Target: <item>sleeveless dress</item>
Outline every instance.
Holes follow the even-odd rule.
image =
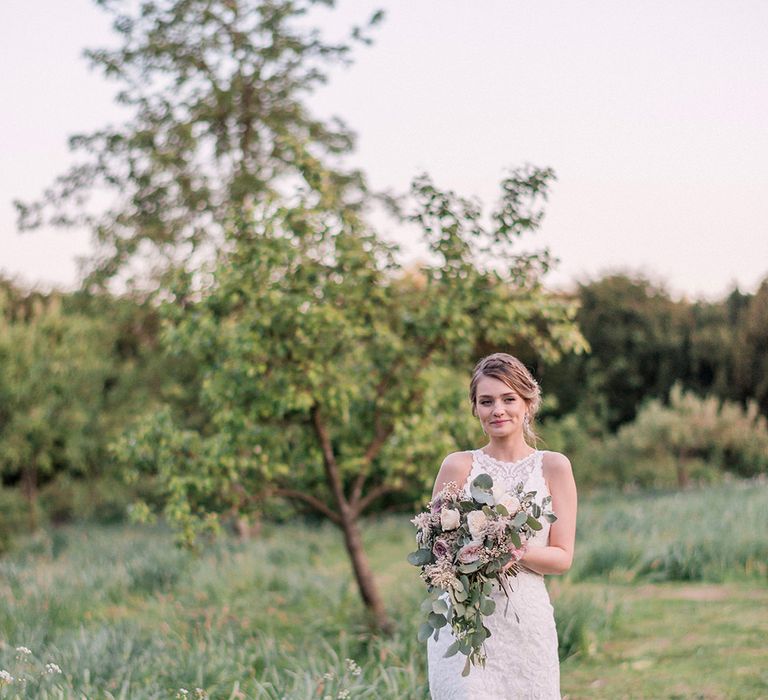
[[[442,627],[436,643],[431,636],[427,643],[429,686],[432,700],[560,700],[558,643],[552,607],[542,575],[523,568],[517,576],[509,579],[510,596],[508,609],[505,617],[507,598],[495,581],[492,596],[496,602],[495,613],[484,618],[484,624],[491,630],[491,637],[486,640],[487,660],[485,668],[473,665],[467,678],[460,676],[467,658],[461,652],[445,659],[444,654],[454,639],[449,626]],[[488,473],[497,484],[500,480],[510,491],[522,480],[525,491],[536,491],[536,503],[549,495],[542,471],[543,452],[538,450],[517,462],[504,462],[491,457],[481,450],[474,450],[472,468],[464,486],[464,492],[469,498],[469,484],[479,473]],[[550,524],[542,518],[542,528],[528,542],[528,547],[547,546]]]

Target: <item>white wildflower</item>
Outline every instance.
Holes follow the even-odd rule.
[[[337,696],[338,700],[345,700],[349,698],[350,696],[350,691],[346,689],[341,689],[343,690],[340,690]]]
[[[17,653],[18,657],[31,655],[31,653],[32,653],[30,649],[24,646],[19,646],[15,648]]]
[[[176,699],[181,699],[189,697],[189,692],[188,690],[184,688],[180,688],[176,695]]]
[[[47,663],[45,666],[45,672],[48,674],[58,674],[62,673],[61,668],[57,664],[53,663]]]
[[[0,670],[0,685],[13,683],[14,679],[12,675],[8,671],[4,670]]]
[[[323,674],[323,679],[329,681],[333,680],[335,675],[331,672],[327,672]]]
[[[346,669],[354,676],[360,676],[362,671],[360,667],[354,660],[350,658],[346,658],[345,663]]]
[[[196,687],[195,690],[195,697],[199,700],[203,700],[208,697],[206,692],[203,688]]]

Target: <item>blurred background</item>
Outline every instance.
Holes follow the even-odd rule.
[[[1,90],[7,99],[0,120],[0,666],[0,697],[427,698],[425,650],[416,641],[421,581],[404,559],[414,542],[410,516],[425,506],[444,455],[483,445],[467,399],[469,375],[479,357],[498,350],[520,356],[541,383],[544,400],[535,424],[540,447],[569,455],[581,498],[574,569],[548,582],[558,621],[563,691],[568,698],[767,698],[768,562],[768,237],[764,233],[767,170],[765,5],[761,2],[536,4],[267,0],[115,0],[27,3],[11,0],[0,9]]]

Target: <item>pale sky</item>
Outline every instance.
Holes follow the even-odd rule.
[[[768,273],[768,28],[768,3],[763,0],[642,0],[539,1],[497,0],[342,0],[328,21],[332,31],[361,20],[379,6],[388,12],[372,47],[358,49],[353,67],[333,71],[331,82],[312,99],[319,114],[339,114],[358,133],[358,149],[350,161],[366,170],[374,187],[404,191],[414,175],[428,170],[437,184],[492,203],[505,168],[527,163],[553,167],[557,173],[542,230],[527,241],[531,247],[548,244],[561,263],[548,279],[551,286],[562,286],[616,269],[640,271],[665,284],[676,295],[720,297],[735,284],[751,292]],[[76,283],[75,257],[88,252],[87,233],[75,231],[16,232],[12,199],[34,199],[70,162],[66,144],[68,134],[94,129],[120,117],[111,100],[115,87],[87,69],[81,50],[111,42],[107,18],[88,0],[3,0],[0,4],[0,236],[0,271],[29,283],[71,285]],[[391,226],[387,234],[399,239],[413,256],[419,251]]]

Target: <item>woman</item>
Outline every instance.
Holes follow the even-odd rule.
[[[482,359],[476,366],[470,384],[470,397],[472,409],[489,441],[482,449],[449,454],[443,462],[434,484],[433,499],[449,480],[463,486],[467,495],[470,482],[480,473],[487,473],[511,491],[522,480],[526,491],[536,491],[536,502],[550,494],[557,521],[551,525],[544,520],[542,528],[524,545],[520,573],[509,581],[511,591],[508,611],[504,594],[495,583],[493,596],[497,603],[495,612],[483,620],[492,633],[486,642],[487,660],[485,668],[473,666],[467,678],[460,676],[466,659],[460,653],[445,659],[444,653],[453,640],[449,627],[442,628],[437,642],[428,639],[429,684],[432,700],[497,700],[560,699],[558,648],[553,612],[543,578],[544,574],[562,574],[571,567],[574,549],[577,493],[569,460],[562,454],[534,449],[535,439],[533,424],[540,402],[540,390],[534,378],[517,358],[504,353],[496,353]]]

